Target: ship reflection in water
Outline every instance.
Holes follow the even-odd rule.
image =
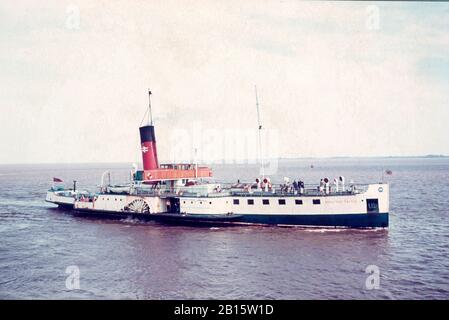
[[[103,171],[112,170],[117,181],[127,180],[130,165],[78,165],[0,166],[0,246],[1,298],[81,298],[102,299],[106,298],[193,299],[255,299],[276,298],[280,299],[325,298],[366,299],[449,298],[449,230],[447,186],[448,159],[358,159],[314,160],[313,171],[308,161],[280,161],[278,176],[300,176],[312,184],[324,176],[344,175],[358,182],[380,180],[383,166],[390,168],[394,174],[385,178],[391,186],[390,228],[382,230],[306,229],[250,226],[227,228],[207,228],[172,226],[134,220],[109,220],[81,217],[55,208],[41,200],[52,176],[62,176],[68,181],[76,179],[80,188],[95,188]],[[257,175],[257,168],[246,165],[214,165],[215,176],[224,180],[251,179]],[[380,289],[368,290],[365,283],[369,274],[364,272],[369,265],[378,266],[380,273]],[[70,291],[66,286],[67,266],[78,266],[80,273],[80,289]]]

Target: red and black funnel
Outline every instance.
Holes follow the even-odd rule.
[[[158,160],[154,127],[153,125],[147,125],[139,128],[140,133],[141,147],[142,156],[143,162],[143,169],[146,170],[158,169]]]
[[[158,168],[158,161],[156,143],[151,108],[151,90],[148,91],[149,97],[149,102],[148,109],[146,115],[148,114],[148,124],[139,128],[140,134],[141,144],[141,148],[143,163],[143,170],[152,170]]]

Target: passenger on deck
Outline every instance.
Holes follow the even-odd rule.
[[[293,183],[294,194],[297,194],[298,192],[298,188],[299,190],[298,186],[298,182],[297,184],[296,180],[294,180]]]
[[[304,182],[300,180],[298,184],[299,189],[299,193],[300,195],[304,194]]]
[[[324,181],[325,180],[321,179],[320,182],[318,189],[320,193],[323,193],[324,191]]]
[[[261,191],[262,188],[260,179],[258,178],[256,178],[257,190],[260,191]]]
[[[337,192],[338,194],[339,190],[339,186],[337,178],[334,178],[333,183],[335,187],[335,192]]]
[[[325,193],[327,196],[330,192],[330,185],[329,180],[330,179],[326,178],[324,180]]]
[[[344,191],[345,191],[345,178],[342,176],[340,176],[339,179],[339,181],[341,185],[341,190]]]

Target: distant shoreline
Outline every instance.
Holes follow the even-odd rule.
[[[340,156],[318,157],[301,157],[297,158],[289,157],[280,157],[279,160],[302,160],[315,159],[313,160],[320,159],[386,159],[384,158],[392,159],[399,158],[397,159],[412,158],[449,158],[449,156],[447,155],[419,155],[417,156]]]
[[[303,161],[308,160],[313,161],[328,160],[361,159],[367,160],[374,159],[445,159],[449,158],[448,155],[431,155],[411,156],[340,156],[318,157],[301,157],[295,158],[291,157],[282,157],[274,159],[272,158],[265,158],[266,161],[278,160],[279,161]],[[125,162],[47,162],[25,163],[0,163],[0,166],[19,165],[68,165],[116,165],[131,164],[135,163],[131,161]],[[223,159],[224,160],[208,162],[207,161],[199,162],[199,165],[208,164],[218,165],[227,164],[256,164],[258,160],[252,159],[235,159],[231,160]],[[171,163],[171,161],[160,161],[160,163]],[[180,160],[179,163],[189,163],[189,161],[184,161]],[[140,164],[140,160],[135,162]]]

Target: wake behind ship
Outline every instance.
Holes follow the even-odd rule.
[[[178,224],[205,225],[230,225],[253,224],[287,226],[318,227],[385,228],[389,223],[389,185],[385,183],[377,183],[364,185],[346,184],[344,177],[338,177],[332,185],[327,177],[317,186],[306,185],[302,181],[290,183],[288,179],[282,184],[271,183],[271,179],[263,174],[252,182],[232,184],[206,182],[212,175],[211,168],[190,163],[170,164],[159,164],[157,152],[155,129],[152,119],[150,101],[148,111],[148,123],[139,128],[141,146],[143,170],[133,170],[131,182],[121,185],[112,185],[106,182],[109,172],[103,173],[100,190],[96,192],[77,190],[76,185],[71,189],[66,189],[61,186],[55,185],[47,192],[46,201],[87,215],[123,218],[129,217]]]

